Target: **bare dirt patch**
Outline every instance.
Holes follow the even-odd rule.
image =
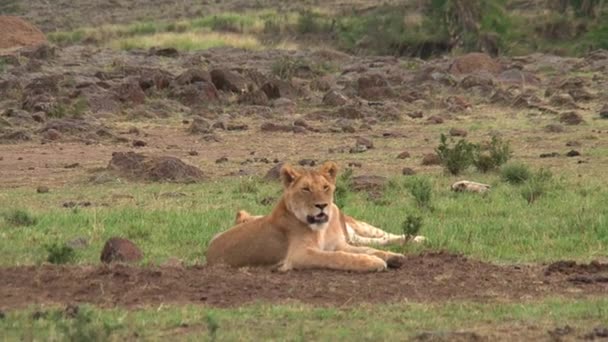
[[[0,16],[0,31],[2,34],[0,37],[0,50],[36,45],[47,42],[45,35],[37,28],[19,17],[9,16]]]
[[[531,266],[515,265],[501,266],[468,259],[462,256],[440,252],[408,256],[404,268],[385,272],[364,274],[320,270],[296,271],[283,274],[264,269],[234,269],[223,267],[194,266],[185,268],[168,266],[144,268],[117,264],[109,266],[34,266],[2,268],[0,274],[4,286],[0,287],[0,308],[7,309],[23,307],[34,304],[90,303],[106,307],[118,306],[131,307],[172,303],[181,304],[189,303],[223,307],[237,306],[255,302],[280,303],[294,301],[315,305],[347,306],[364,303],[388,303],[401,301],[438,302],[449,300],[472,300],[476,301],[536,299],[551,295],[561,295],[571,297],[582,297],[603,294],[608,290],[608,284],[598,282],[582,284],[568,281],[568,276],[561,273],[545,273],[545,268],[538,265]]]

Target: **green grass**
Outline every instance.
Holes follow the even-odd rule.
[[[174,256],[190,264],[203,262],[206,245],[215,234],[231,227],[236,211],[243,208],[254,214],[267,214],[272,208],[259,203],[266,197],[279,198],[281,190],[279,185],[255,181],[224,180],[194,185],[179,185],[160,184],[146,185],[126,184],[59,188],[42,197],[29,189],[9,189],[0,194],[0,207],[10,210],[26,210],[38,219],[34,224],[14,229],[6,218],[0,220],[0,234],[3,256],[0,265],[38,264],[47,260],[48,254],[45,247],[54,243],[61,245],[81,236],[90,241],[90,246],[75,251],[74,263],[98,263],[100,251],[104,242],[113,235],[131,239],[140,246],[145,256],[142,264],[161,263]],[[543,189],[543,195],[530,204],[522,195],[522,187],[502,182],[497,174],[486,174],[479,180],[494,185],[488,195],[458,194],[449,190],[452,179],[437,176],[433,181],[431,210],[418,209],[415,198],[408,194],[408,177],[397,177],[391,181],[392,187],[383,194],[385,200],[370,202],[365,194],[349,194],[343,204],[346,213],[394,233],[401,233],[404,220],[409,215],[421,216],[425,223],[420,233],[431,241],[423,247],[406,246],[406,252],[415,252],[425,249],[443,249],[494,262],[533,262],[566,259],[588,260],[603,256],[608,247],[608,214],[605,209],[608,192],[604,185],[589,182],[573,183],[555,179]],[[89,200],[95,205],[89,208],[65,209],[60,204],[72,200]],[[183,191],[187,196],[175,198],[159,196],[160,192]],[[116,194],[130,194],[134,199],[114,199]]]
[[[203,341],[214,340],[223,341],[268,340],[295,341],[316,340],[324,341],[347,340],[351,341],[404,340],[426,331],[474,331],[483,336],[492,336],[491,340],[510,338],[529,340],[548,337],[547,330],[568,325],[576,329],[575,336],[579,336],[608,321],[608,299],[569,300],[553,298],[537,302],[511,303],[480,303],[452,302],[437,304],[398,303],[387,305],[366,305],[348,309],[332,308],[316,308],[304,305],[268,305],[260,304],[231,309],[220,309],[197,306],[164,306],[136,310],[114,309],[101,309],[87,306],[81,307],[77,314],[69,317],[59,308],[33,308],[8,312],[5,318],[0,321],[0,333],[8,340],[106,340],[117,341],[134,339],[143,340],[182,340]],[[46,313],[39,319],[32,319],[33,313],[39,310]]]

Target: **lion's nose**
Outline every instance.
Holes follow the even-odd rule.
[[[318,209],[322,210],[327,207],[328,204],[326,203],[317,203],[319,204],[315,204],[315,207],[320,208]]]

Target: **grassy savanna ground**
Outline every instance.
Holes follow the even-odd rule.
[[[47,341],[51,340],[98,341],[146,340],[231,341],[269,340],[278,341],[330,341],[341,340],[358,341],[405,340],[427,331],[436,332],[440,337],[443,332],[458,331],[473,331],[492,340],[518,341],[535,340],[550,340],[549,330],[570,326],[572,330],[566,338],[582,337],[598,325],[605,324],[608,316],[606,299],[574,301],[572,300],[550,299],[537,302],[490,304],[454,302],[437,305],[407,303],[356,307],[348,309],[334,308],[315,308],[296,304],[274,306],[262,304],[233,309],[217,309],[194,306],[162,306],[140,310],[100,309],[86,306],[81,308],[75,317],[67,318],[62,309],[50,307],[10,312],[0,322],[0,336],[6,340]],[[43,312],[42,318],[31,318]]]

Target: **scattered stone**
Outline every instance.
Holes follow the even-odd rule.
[[[47,140],[54,141],[58,140],[62,137],[61,133],[54,129],[49,129],[42,134],[42,137]]]
[[[552,337],[554,341],[561,341],[564,336],[571,334],[575,331],[574,330],[571,326],[567,325],[563,326],[565,327],[556,327],[555,329],[551,330],[548,331],[548,334]]]
[[[568,125],[577,125],[583,122],[583,119],[581,115],[573,111],[569,111],[571,112],[566,112],[561,114],[559,120],[562,123],[564,123]]]
[[[161,49],[152,48],[150,49],[149,54],[163,57],[175,58],[179,56],[179,53],[177,49],[170,47],[166,48],[159,48]]]
[[[439,165],[441,164],[441,160],[438,155],[434,153],[424,155],[422,161],[422,165],[427,166],[435,165]]]
[[[562,125],[558,124],[549,124],[545,126],[544,131],[550,133],[562,133],[566,130],[565,129]]]
[[[268,97],[265,92],[259,89],[253,91],[244,93],[245,94],[240,95],[237,101],[239,104],[243,104],[259,106],[269,106],[270,102]]]
[[[223,163],[228,162],[228,158],[226,156],[222,156],[224,157],[221,157],[215,160],[216,165],[217,164],[219,164]]]
[[[366,149],[373,149],[374,147],[373,141],[371,139],[364,137],[358,137],[356,141],[356,145],[361,145],[366,147]]]
[[[408,116],[413,119],[423,118],[423,112],[419,111],[415,111],[413,112],[408,112],[407,115]]]
[[[501,72],[502,68],[501,64],[485,53],[473,52],[475,53],[469,53],[455,58],[449,68],[449,72],[456,75],[478,73],[486,72],[492,74],[497,74]]]
[[[316,165],[316,161],[312,159],[303,159],[299,161],[298,164],[302,166],[307,166],[314,167]]]
[[[188,128],[188,132],[192,134],[210,133],[212,129],[211,128],[211,124],[205,119],[198,117],[193,119],[191,126]]]
[[[458,331],[442,331],[440,332],[425,332],[418,335],[413,338],[412,341],[421,342],[477,342],[488,341],[488,339],[474,332]]]
[[[551,105],[570,109],[577,109],[578,107],[575,102],[573,97],[568,93],[556,93],[550,98],[550,102],[549,102]]]
[[[549,153],[544,153],[540,154],[539,158],[548,158],[559,157],[560,155],[559,153],[555,152],[551,152]]]
[[[600,110],[599,114],[600,118],[604,119],[608,119],[608,104],[605,104]]]
[[[570,151],[565,155],[568,157],[574,157],[579,156],[582,154],[578,151],[576,150],[572,150]]]
[[[469,134],[468,133],[465,129],[455,128],[451,128],[449,132],[450,136],[455,137],[465,137]]]
[[[583,339],[591,340],[600,339],[604,339],[608,338],[608,327],[595,327],[592,331],[584,335]]]
[[[568,141],[566,144],[567,147],[580,147],[581,145],[581,143],[577,141]]]
[[[210,74],[212,81],[215,86],[218,90],[231,91],[229,92],[242,93],[248,90],[248,82],[244,77],[237,73],[233,71],[222,69],[213,69]]]
[[[196,151],[192,150],[188,152],[188,155],[193,156],[197,156],[200,154]]]
[[[148,144],[144,141],[140,140],[134,140],[132,144],[134,148],[135,147],[144,147]]]
[[[105,244],[103,249],[101,253],[100,259],[103,263],[122,262],[134,262],[138,261],[142,259],[143,255],[139,248],[132,242],[126,239],[117,237],[113,237],[108,240]]]
[[[334,90],[330,90],[329,92],[325,94],[322,101],[324,105],[334,107],[346,105],[348,102],[348,98],[338,91]]]
[[[397,159],[406,159],[411,157],[410,153],[407,151],[403,151],[405,152],[401,152],[397,157]]]
[[[264,177],[265,180],[279,180],[280,178],[280,171],[284,163],[278,163],[270,169],[266,174]]]
[[[49,187],[45,186],[39,186],[36,191],[41,194],[45,193],[49,193],[50,190]]]
[[[362,153],[367,151],[367,147],[364,145],[355,145],[355,146],[349,149],[349,153]]]
[[[430,124],[442,124],[444,121],[444,119],[440,117],[436,116],[431,116],[427,119],[427,123]]]
[[[64,168],[69,169],[71,169],[79,167],[81,165],[78,163],[73,163],[71,164],[66,164],[64,167]]]
[[[353,161],[348,163],[348,167],[355,167],[360,168],[362,167],[362,163],[360,162],[355,162]]]
[[[294,132],[294,126],[277,124],[269,122],[268,122],[261,124],[260,128],[262,132]]]
[[[181,192],[166,192],[161,194],[160,193],[159,197],[164,198],[179,198],[188,196],[185,193]]]
[[[381,192],[384,188],[389,179],[385,177],[374,175],[363,175],[361,176],[357,176],[352,178],[351,187],[353,191]]]
[[[249,129],[249,126],[246,124],[240,124],[230,123],[226,126],[226,130],[231,131],[244,131]]]
[[[416,174],[415,170],[409,167],[404,167],[402,170],[402,175],[409,176],[414,175]]]

